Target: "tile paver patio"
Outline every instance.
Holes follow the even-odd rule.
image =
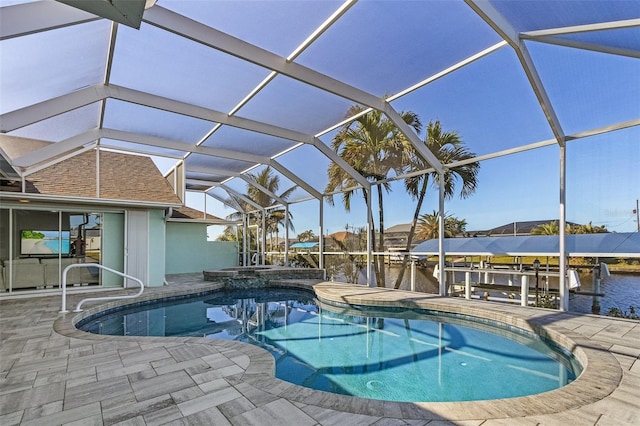
[[[578,345],[588,365],[582,375],[568,386],[544,394],[505,400],[440,403],[402,403],[367,400],[306,389],[274,378],[275,361],[265,350],[243,343],[191,337],[171,338],[99,336],[77,331],[71,323],[76,314],[59,315],[60,295],[0,300],[0,424],[4,426],[19,424],[85,424],[108,425],[116,424],[317,425],[504,425],[570,424],[575,425],[640,425],[640,322],[622,319],[527,308],[505,304],[461,299],[332,283],[322,283],[315,286],[319,298],[348,303],[398,305],[467,313],[536,329],[542,327],[564,343]],[[174,278],[177,283],[165,287],[148,289],[142,297],[149,299],[209,289],[217,285],[192,274]],[[86,303],[86,314],[124,302],[111,302],[104,304]],[[68,307],[87,295],[74,294],[69,296]]]

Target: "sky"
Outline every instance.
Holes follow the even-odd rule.
[[[513,51],[507,47],[392,103],[398,111],[410,110],[419,114],[424,124],[432,120],[440,120],[444,129],[458,132],[469,149],[479,155],[552,139],[552,131]],[[637,59],[547,45],[530,44],[530,50],[565,134],[570,135],[640,117],[640,67]],[[626,232],[638,230],[633,211],[640,196],[640,130],[636,127],[567,142],[567,195],[566,216],[568,221],[606,226],[609,231]],[[444,204],[447,213],[467,221],[467,230],[485,230],[515,221],[557,219],[560,214],[560,149],[556,143],[546,147],[481,162],[478,190],[469,199],[461,200],[456,196]],[[305,147],[282,158],[282,162],[319,189],[325,188],[328,161],[313,155]],[[325,205],[324,233],[343,231],[346,226],[365,226],[366,210],[361,196],[354,196],[351,212],[345,213],[338,196],[334,206]],[[390,193],[385,193],[385,227],[410,222],[415,204],[405,192],[401,182],[395,182]],[[295,233],[310,229],[318,233],[319,206],[316,200],[290,206],[295,225]],[[437,192],[431,187],[421,213],[429,213],[437,209]],[[232,210],[212,207],[211,212],[223,217]],[[321,139],[328,145],[331,140],[331,132]]]
[[[380,97],[391,96],[503,40],[462,1],[390,1],[364,0],[357,3],[295,58],[295,62]],[[395,110],[417,112],[424,125],[438,119],[446,131],[456,131],[472,153],[485,155],[553,139],[551,127],[513,48],[505,46],[484,57],[391,102]],[[269,74],[267,70],[144,23],[140,30],[119,26],[108,83],[225,112],[230,111]],[[566,136],[640,119],[640,62],[637,58],[528,41],[524,42]],[[0,41],[1,114],[103,82],[109,45],[110,24],[103,20]],[[640,195],[640,125],[612,132],[568,141],[566,164],[566,216],[568,221],[606,226],[610,231],[627,232],[639,229],[632,212]],[[467,221],[467,230],[485,230],[515,221],[558,219],[560,212],[560,148],[554,143],[544,147],[481,162],[478,190],[466,201],[455,197],[444,204],[446,213]],[[342,1],[204,1],[158,0],[158,5],[286,57],[341,5]],[[109,98],[102,115],[100,101],[14,131],[10,135],[60,141],[98,126],[170,139],[192,146],[212,129],[211,122]],[[352,102],[281,75],[237,111],[236,115],[314,135],[329,146],[335,132],[325,130],[342,119]],[[634,2],[617,1],[490,2],[519,31],[639,18]],[[204,146],[270,155],[294,144],[288,140],[259,136],[226,126],[204,141]],[[329,160],[312,147],[305,145],[276,159],[320,192],[326,187]],[[563,35],[564,39],[639,52],[639,27]],[[367,223],[362,197],[354,196],[351,212],[345,212],[338,196],[334,206],[324,206],[324,233],[331,233]],[[385,197],[385,227],[410,222],[415,205],[399,181]],[[290,205],[296,229],[290,236],[309,229],[319,233],[319,205],[315,200]],[[247,164],[193,154],[187,161],[194,166],[243,170]],[[113,140],[102,140],[105,145],[179,155],[177,151]],[[222,218],[234,212],[210,197],[206,204],[208,212]],[[437,193],[430,187],[422,212],[437,210]],[[204,210],[202,194],[188,194],[187,205]],[[154,161],[164,173],[175,161],[155,156]],[[246,192],[246,182],[236,178],[227,184],[238,192]],[[282,175],[280,193],[294,184]],[[23,0],[0,0],[0,6],[19,4]],[[290,199],[309,197],[300,188]]]
[[[482,155],[552,139],[551,128],[513,50],[508,46],[391,103],[397,111],[413,111],[419,115],[424,125],[433,120],[440,120],[444,129],[458,133],[471,152]],[[640,65],[638,59],[538,43],[526,43],[565,134],[569,135],[640,118]],[[566,217],[568,221],[606,226],[609,231],[628,232],[639,229],[633,211],[640,196],[640,130],[636,127],[567,142],[566,177],[567,196]],[[480,169],[478,190],[469,198],[461,201],[457,196],[445,203],[446,213],[467,221],[467,230],[485,230],[515,221],[557,219],[560,214],[560,149],[556,143],[542,148],[484,161]],[[347,19],[325,34],[298,61],[331,76],[340,77],[374,93],[394,93],[499,40],[492,32],[483,32],[472,41],[466,31],[447,32],[447,42],[458,49],[450,57],[433,56],[429,46],[370,44],[356,54],[349,42],[349,24],[358,32],[361,27]],[[404,54],[425,54],[425,61],[402,63],[403,78],[389,85],[375,72],[354,74],[353,62],[338,60],[354,54],[358,60],[375,54],[394,57],[401,62]],[[320,191],[325,187],[328,160],[306,146],[277,159]],[[333,206],[325,204],[324,234],[342,231],[348,226],[365,226],[366,211],[362,197],[355,195],[350,213],[345,212],[338,195]],[[401,182],[394,182],[390,193],[385,193],[385,227],[411,221],[415,204],[406,193]],[[307,229],[319,233],[319,203],[314,200],[290,205],[295,227],[290,237]],[[266,93],[264,99],[259,99],[240,110],[239,115],[284,125],[295,114],[284,106],[261,112],[271,93]],[[401,19],[406,10],[391,8],[389,2],[377,2],[377,6],[353,20],[376,20],[381,13],[390,21]],[[296,85],[284,81],[277,86],[279,97],[315,107],[304,94],[290,95]],[[431,187],[421,213],[429,213],[437,209],[437,192]],[[210,199],[206,206],[210,213],[224,217],[233,211]],[[463,25],[482,25],[467,9],[460,9]],[[429,17],[430,35],[446,30],[438,19]],[[377,61],[383,72],[398,72],[398,64]],[[202,208],[202,196],[193,194],[188,199],[192,206]],[[302,117],[298,120],[301,130],[311,131],[315,128]],[[280,193],[293,184],[282,176]],[[242,192],[247,188],[242,181],[229,185]],[[242,36],[261,40],[258,34],[249,34],[246,25]],[[328,146],[335,131],[320,137]],[[366,30],[372,38],[379,34],[370,25]],[[335,60],[323,64],[327,52],[331,52]],[[411,22],[407,31],[422,31]],[[225,29],[233,33],[232,23]]]

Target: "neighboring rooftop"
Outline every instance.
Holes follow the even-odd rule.
[[[325,236],[333,240],[340,242],[344,242],[348,239],[357,238],[356,234],[346,231],[339,231]]]
[[[551,219],[547,220],[525,221],[513,222],[484,231],[478,231],[470,232],[470,234],[480,234],[488,236],[497,235],[529,235],[536,227],[553,222],[558,222],[558,219]],[[566,221],[567,225],[575,226],[580,224],[572,222]]]
[[[193,208],[185,206],[180,207],[172,209],[170,219],[179,220],[191,220],[196,221],[217,222],[221,223],[226,222],[225,220],[215,216]]]

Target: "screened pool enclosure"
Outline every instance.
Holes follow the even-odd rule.
[[[235,1],[131,0],[127,2],[0,0],[0,142],[15,149],[12,156],[3,151],[0,166],[2,181],[23,182],[40,169],[85,152],[118,151],[150,156],[178,186],[183,202],[204,205],[204,209],[245,229],[243,264],[264,262],[268,238],[283,241],[283,261],[288,261],[291,220],[299,231],[310,229],[321,237],[355,222],[365,227],[363,255],[369,265],[380,250],[374,243],[381,227],[379,210],[384,210],[386,225],[410,221],[416,202],[402,187],[407,177],[431,176],[423,211],[433,210],[442,218],[453,212],[477,230],[514,221],[551,218],[559,221],[559,274],[566,276],[565,221],[604,223],[610,232],[636,231],[634,214],[640,183],[640,8],[634,0],[590,1],[513,1],[491,0],[404,1]],[[393,165],[380,174],[348,160],[333,142],[339,133],[363,116],[377,113],[394,126],[403,144]],[[443,163],[424,143],[429,122],[460,135],[472,157]],[[481,172],[475,193],[464,200],[446,197],[442,176],[454,167],[479,162]],[[46,200],[23,185],[21,191],[2,192],[2,205],[19,207],[19,199]],[[263,219],[273,208],[283,210],[280,231],[271,236]],[[255,179],[265,168],[281,182],[276,191]],[[444,223],[440,220],[439,269],[444,270]],[[421,132],[403,120],[407,111],[420,116]],[[345,191],[353,191],[350,216],[345,216],[342,202]],[[250,189],[270,200],[267,206],[246,195]],[[33,140],[44,142],[39,149],[19,151]],[[560,287],[561,309],[566,309],[565,285]],[[344,177],[336,184],[330,180],[329,169]],[[402,154],[410,152],[422,161],[408,161]],[[258,241],[248,241],[249,229],[256,231]],[[325,251],[324,238],[318,238],[318,253]],[[444,295],[447,288],[443,278],[439,288]],[[320,255],[317,267],[324,268],[324,257]],[[97,174],[97,170],[82,170],[78,173]]]

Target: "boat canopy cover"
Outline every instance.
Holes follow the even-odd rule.
[[[559,256],[559,236],[501,236],[499,237],[450,238],[444,239],[444,250],[447,255],[476,255]],[[630,233],[566,234],[565,249],[567,256],[582,257],[631,257],[640,258],[640,232]],[[439,242],[437,238],[418,244],[411,252],[423,254],[439,254]]]

